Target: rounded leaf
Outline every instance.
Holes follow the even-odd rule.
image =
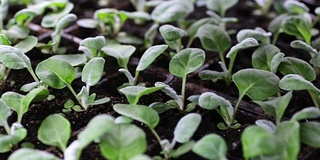
[[[177,27],[170,25],[167,24],[162,26],[159,29],[159,30],[163,38],[168,41],[174,41],[180,39],[185,36],[187,36],[187,32]]]
[[[66,149],[67,143],[71,135],[71,126],[69,121],[61,115],[59,114],[53,114],[48,116],[45,120],[43,120],[38,131],[38,139],[43,143],[48,145],[55,146],[62,150],[63,151]]]
[[[75,70],[72,65],[62,60],[58,59],[46,59],[38,64],[36,68],[36,73],[39,78],[40,79],[45,83],[51,87],[57,89],[61,89],[65,87],[67,86],[65,85],[71,85],[72,81],[75,79]]]
[[[100,80],[103,74],[104,67],[105,61],[103,58],[99,57],[94,57],[96,58],[92,58],[84,67],[82,71],[82,75],[81,80],[87,84],[88,86],[92,86],[98,83]]]
[[[19,49],[14,47],[2,45],[0,45],[0,61],[2,64],[3,65],[7,67],[7,68],[16,69],[31,68],[31,63],[29,58]]]
[[[227,149],[227,145],[223,138],[215,134],[210,134],[201,138],[193,147],[192,151],[197,154],[204,158],[212,160],[226,160]]]
[[[190,73],[194,72],[202,66],[205,60],[205,53],[203,50],[196,48],[187,48],[174,55],[171,60],[169,64],[169,68],[170,72],[171,73],[176,76],[183,77]]]
[[[320,90],[309,81],[308,81],[301,76],[296,74],[289,74],[287,75],[286,75],[280,80],[279,87],[282,89],[289,91],[305,90],[312,91],[319,93],[320,93]]]
[[[28,148],[21,148],[13,153],[9,156],[8,160],[41,160],[58,160],[60,159],[56,157],[52,154],[44,151],[30,149]]]
[[[157,46],[153,46],[147,49],[144,53],[140,59],[139,63],[136,69],[137,71],[141,71],[145,69],[159,56],[169,47],[166,45],[155,45]]]
[[[253,69],[244,69],[239,71],[232,76],[232,78],[237,87],[239,91],[239,95],[241,96],[246,95],[250,97],[251,99],[256,100],[264,100],[272,96],[278,92],[279,86],[279,79],[276,75],[271,72],[261,70]]]
[[[181,143],[185,143],[188,142],[195,132],[200,124],[202,119],[200,115],[195,113],[190,113],[181,118],[178,123],[176,127],[175,126],[174,134],[174,138],[177,142]]]
[[[126,116],[135,120],[143,123],[147,125],[147,126],[151,128],[155,128],[158,124],[160,119],[158,113],[153,109],[146,106],[141,105],[137,105],[119,104],[115,104],[113,107],[114,110],[118,113],[124,116]]]
[[[281,73],[285,75],[292,74],[296,74],[300,75],[304,78],[309,81],[312,81],[316,79],[316,74],[312,66],[308,63],[303,60],[297,58],[291,57],[285,57],[282,61],[278,67],[278,69]]]
[[[199,106],[201,107],[209,110],[218,109],[219,106],[231,106],[231,103],[222,97],[217,95],[217,94],[210,92],[206,92],[201,94],[198,100]]]

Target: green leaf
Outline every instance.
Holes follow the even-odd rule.
[[[206,3],[206,7],[211,10],[217,11],[223,18],[224,16],[226,11],[230,8],[238,3],[238,0],[207,0]]]
[[[20,49],[23,53],[27,53],[28,52],[36,46],[38,42],[38,39],[36,37],[32,36],[29,36],[27,37],[14,46],[16,48]]]
[[[215,134],[209,134],[199,139],[193,147],[192,151],[202,157],[207,159],[214,160],[226,160],[227,149],[227,145],[223,138]]]
[[[3,34],[0,34],[0,45],[4,45],[9,46],[11,45],[11,43],[7,37]]]
[[[135,52],[136,48],[134,46],[130,45],[108,45],[110,46],[103,47],[102,50],[107,55],[116,58],[119,66],[123,68],[127,69],[127,66],[130,58],[133,53]]]
[[[255,123],[256,125],[261,127],[267,131],[271,133],[275,133],[274,132],[276,128],[276,125],[272,122],[268,120],[260,119],[258,120],[256,120]]]
[[[123,159],[123,160],[132,158],[133,157],[141,154],[145,152],[147,148],[146,134],[143,131],[143,130],[131,124],[118,124],[109,132],[102,136],[100,140],[100,150],[103,156],[108,159]]]
[[[231,45],[231,40],[228,34],[225,30],[220,27],[216,25],[210,24],[205,24],[198,29],[197,35],[199,38],[203,47],[206,49],[204,50],[213,51],[217,51],[220,53],[224,53]]]
[[[199,75],[200,79],[205,80],[213,80],[211,81],[215,82],[219,79],[222,79],[228,75],[228,72],[221,72],[209,70],[203,70],[201,71],[200,71],[198,75]]]
[[[71,85],[72,82],[75,78],[75,71],[72,65],[62,60],[56,59],[46,59],[38,64],[36,68],[36,73],[39,78],[40,79],[46,84],[53,88],[57,89],[61,89],[65,87],[67,86],[65,85]]]
[[[149,107],[153,109],[159,114],[163,113],[168,110],[173,109],[175,109],[175,107],[166,103],[159,102],[155,102],[149,105]]]
[[[188,36],[189,34],[190,38],[194,38],[198,35],[196,34],[200,31],[198,31],[200,27],[206,24],[218,24],[215,19],[210,17],[211,18],[203,18],[196,21],[192,23],[188,29],[187,30]]]
[[[285,121],[278,125],[274,133],[274,134],[276,137],[275,141],[276,140],[280,141],[282,146],[283,146],[281,154],[281,159],[296,159],[298,156],[300,149],[300,143],[299,130],[300,126],[298,122],[292,121]]]
[[[280,49],[273,45],[269,44],[267,45],[263,45],[257,48],[252,55],[252,66],[256,69],[264,70],[269,71],[271,71],[271,66],[273,58],[277,53],[280,53]]]
[[[12,114],[11,110],[10,110],[8,105],[1,99],[0,100],[0,126],[4,126],[7,122],[8,117]]]
[[[307,44],[310,44],[311,36],[312,38],[311,32],[311,28],[302,17],[298,16],[293,16],[285,18],[282,22],[282,27],[281,27],[284,32],[289,35],[295,36],[298,38],[300,38],[304,39]]]
[[[178,106],[182,107],[183,103],[182,101],[182,97],[176,93],[176,92],[173,88],[166,84],[162,82],[156,82],[155,85],[157,87],[162,87],[160,86],[165,87],[160,90],[163,92],[174,100],[178,105]]]
[[[59,114],[52,114],[47,117],[47,118],[43,120],[38,131],[38,139],[43,143],[48,145],[55,146],[62,150],[63,151],[65,151],[67,144],[68,141],[71,135],[71,126],[69,121],[61,115]]]
[[[153,46],[147,49],[144,53],[140,59],[139,63],[136,69],[137,71],[141,71],[145,69],[159,56],[169,47],[166,45],[155,45],[157,46]]]
[[[250,126],[246,128],[245,129],[241,135],[241,139],[243,154],[244,158],[247,159],[253,158],[264,155],[272,155],[278,152],[279,147],[277,142],[273,140],[273,135],[269,132],[264,129],[264,128],[257,126]]]
[[[106,42],[105,37],[101,36],[96,36],[98,37],[89,37],[84,39],[80,42],[80,46],[83,46],[88,48],[92,50],[98,51],[102,49],[106,44]]]
[[[2,30],[2,34],[3,32],[8,38],[8,39],[13,41],[19,39],[23,39],[27,37],[28,36],[29,36],[30,31],[28,27],[27,26],[23,26],[16,25],[12,26],[7,30]]]
[[[234,58],[238,55],[237,54],[240,50],[248,48],[257,46],[258,45],[260,44],[253,38],[247,38],[245,39],[234,46],[230,49],[226,56],[226,57],[232,59],[236,59]]]
[[[320,148],[320,136],[319,138],[320,132],[320,123],[316,122],[302,122],[304,123],[300,123],[300,138],[301,142],[308,145],[309,146],[316,148]]]
[[[165,1],[161,3],[155,7],[151,14],[151,18],[155,21],[159,23],[165,23],[177,21],[185,19],[192,11],[193,13],[194,8],[193,4],[189,2],[185,1],[178,1],[174,0],[176,1]]]
[[[287,75],[286,75],[280,80],[279,87],[284,90],[291,91],[304,90],[313,91],[319,93],[320,93],[320,90],[309,81],[308,81],[301,76],[296,74],[289,74]]]
[[[171,73],[176,76],[183,77],[184,77],[188,74],[193,72],[200,68],[203,64],[205,60],[205,53],[203,50],[195,48],[187,48],[174,55],[170,61],[169,66],[170,73]]]
[[[206,92],[201,94],[198,100],[199,106],[206,109],[211,110],[216,109],[220,109],[217,107],[221,106],[225,106],[224,107],[228,106],[232,106],[230,102],[224,98],[212,92]]]
[[[201,118],[202,119],[200,115],[195,113],[190,113],[181,118],[175,128],[174,133],[174,140],[175,140],[180,143],[185,143],[189,141],[197,129],[201,122]]]
[[[167,41],[174,41],[182,38],[183,37],[188,35],[187,32],[182,29],[179,28],[172,25],[164,24],[166,25],[161,26],[159,29],[160,32],[163,38]]]
[[[298,1],[285,1],[283,7],[284,5],[284,7],[287,11],[288,12],[294,14],[301,14],[301,15],[307,12],[309,12],[309,8],[303,3]]]
[[[149,88],[141,86],[127,86],[129,87],[121,88],[119,91],[125,95],[127,99],[130,104],[137,104],[139,100],[143,95],[147,95],[151,93],[155,92],[165,87],[161,86],[157,87],[151,87]]]
[[[77,25],[78,25],[85,28],[95,29],[98,25],[98,21],[94,19],[81,19],[77,21]]]
[[[232,78],[237,87],[239,91],[239,96],[243,96],[246,95],[250,97],[251,99],[256,100],[264,100],[272,96],[278,92],[279,86],[279,78],[274,74],[270,72],[261,70],[253,69],[244,69],[239,71],[232,76]]]
[[[92,86],[98,83],[100,80],[103,74],[105,60],[103,58],[99,57],[94,57],[96,58],[93,58],[85,65],[83,69],[82,74],[81,80],[87,84],[88,86]]]
[[[7,67],[7,68],[16,69],[31,68],[31,63],[29,58],[19,49],[14,47],[2,45],[0,45],[0,61],[2,64],[3,65]]]
[[[308,63],[300,59],[292,57],[285,57],[279,66],[278,69],[281,73],[285,75],[292,74],[297,74],[309,81],[312,81],[316,79],[316,74],[312,66]]]
[[[272,73],[276,73],[280,64],[281,64],[284,58],[284,54],[282,53],[278,53],[272,58],[270,66],[270,70]]]
[[[286,14],[280,14],[280,15],[276,17],[270,22],[268,26],[268,30],[272,32],[275,35],[280,33],[281,31],[282,33],[282,28],[281,30],[282,25],[282,21],[288,17],[290,15]]]
[[[295,40],[291,42],[290,45],[292,48],[302,49],[308,51],[311,55],[312,57],[319,54],[317,50],[311,46],[304,42],[300,40]]]
[[[291,120],[295,121],[299,121],[307,119],[311,119],[318,118],[320,117],[320,110],[318,108],[312,107],[308,107],[303,109],[302,110],[297,112],[292,116]]]
[[[40,102],[46,99],[49,95],[49,90],[46,88],[41,86],[41,87],[36,88],[32,90],[23,98],[22,105],[28,109],[31,102]]]
[[[80,141],[82,148],[86,147],[88,145],[93,141],[96,139],[98,139],[103,135],[111,131],[115,126],[114,122],[114,118],[112,116],[105,114],[100,114],[102,115],[98,115],[91,119],[85,129],[78,134],[78,140]]]
[[[22,102],[25,97],[25,96],[22,95],[14,92],[4,92],[6,93],[2,94],[1,99],[13,110],[18,114],[18,121],[21,122],[21,118],[20,120],[19,118],[23,117],[21,116],[28,111],[28,107],[30,106],[24,106]]]
[[[154,110],[153,109],[146,106],[141,105],[137,105],[119,104],[115,104],[113,107],[114,110],[118,113],[124,116],[126,116],[143,123],[147,125],[147,126],[151,128],[155,128],[158,124],[160,119],[158,113]]]
[[[258,29],[243,29],[238,32],[236,37],[238,42],[240,42],[247,38],[253,38],[257,40],[257,41],[261,41],[264,44],[268,44],[270,43],[269,41],[271,40],[269,40],[272,34],[270,33],[272,32],[265,32],[264,30],[262,31]]]
[[[87,63],[87,59],[85,55],[83,54],[68,54],[64,55],[54,55],[49,58],[52,59],[57,59],[62,60],[66,62],[67,62],[73,66],[77,66]]]
[[[63,3],[63,7],[55,6],[59,8],[57,12],[52,12],[47,14],[43,17],[41,22],[41,26],[46,28],[50,28],[61,25],[59,23],[60,19],[61,19],[69,13],[73,9],[74,5],[73,3],[67,2],[61,2],[59,3]],[[74,21],[77,19],[72,20]],[[54,5],[54,4],[55,3],[51,4]]]
[[[292,92],[289,92],[283,96],[274,98],[273,99],[262,102],[263,101],[253,101],[256,103],[261,106],[263,110],[267,113],[271,115],[275,118],[277,123],[279,123],[286,109],[287,108],[292,97]]]
[[[31,160],[29,159],[36,160],[58,160],[60,159],[56,157],[52,154],[44,151],[37,150],[26,148],[22,148],[16,151],[12,154],[9,156],[8,160]]]

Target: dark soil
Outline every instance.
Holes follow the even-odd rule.
[[[206,134],[215,133],[223,137],[226,141],[228,145],[228,159],[233,160],[238,160],[242,159],[242,150],[240,140],[241,133],[248,125],[253,125],[256,120],[261,119],[267,119],[272,120],[270,116],[266,115],[261,108],[250,102],[249,98],[245,98],[240,107],[240,111],[237,114],[236,119],[243,125],[238,129],[232,129],[225,131],[220,130],[215,126],[222,121],[217,112],[197,108],[193,111],[202,115],[202,121],[200,126],[192,139],[198,140]],[[117,92],[117,88],[128,80],[121,74],[117,73],[118,66],[114,58],[106,57],[106,64],[105,75],[101,81],[97,86],[92,87],[92,92],[97,93],[98,97],[103,97],[107,96],[111,98],[110,102],[106,104],[95,106],[83,112],[71,112],[64,115],[71,123],[73,132],[71,140],[76,139],[77,134],[86,126],[90,119],[99,114],[108,114],[115,117],[119,116],[113,111],[112,106],[117,103],[127,103],[125,97]],[[62,113],[63,106],[66,101],[74,98],[68,89],[64,89],[60,90],[50,89],[50,93],[56,97],[55,99],[32,104],[28,112],[24,115],[22,124],[28,131],[28,137],[22,142],[31,142],[38,149],[48,151],[63,159],[63,153],[56,148],[47,146],[41,143],[37,138],[37,131],[41,123],[48,115],[56,113]],[[229,87],[222,80],[215,83],[208,81],[201,81],[196,74],[189,75],[187,90],[188,95],[200,94],[206,91],[215,92],[229,100],[233,104],[237,102],[238,90],[232,83]],[[168,71],[168,57],[162,56],[152,66],[141,74],[139,81],[146,83],[147,86],[151,86],[158,81],[162,81],[168,84],[179,92],[181,87],[181,80],[170,75]],[[227,28],[239,30],[252,27],[261,27],[266,29],[271,19],[261,16],[253,16],[253,8],[247,7],[244,0],[240,0],[237,6],[232,8],[227,12],[227,16],[234,16],[239,18],[239,23],[235,24],[230,24]],[[174,129],[179,120],[186,113],[181,113],[176,110],[170,110],[160,114],[160,122],[156,129],[161,138],[172,139]],[[8,79],[1,87],[1,94],[7,91],[12,91],[21,93],[20,88],[22,85],[33,81],[27,70],[12,70]],[[309,95],[305,92],[294,92],[293,98],[285,115],[288,118],[301,109],[313,105]],[[73,0],[75,5],[73,12],[78,16],[78,19],[92,17],[95,10],[99,7],[89,0]],[[293,38],[288,36],[280,35],[278,45],[287,56],[299,57],[308,61],[309,57],[298,53],[289,46]],[[148,149],[146,154],[152,156],[159,155],[161,151],[160,146],[149,130],[143,124],[135,123],[139,126],[144,129],[147,134],[148,142]],[[246,50],[239,53],[242,56],[236,62],[234,72],[244,68],[252,68],[251,63],[252,50]],[[104,159],[101,155],[97,144],[92,144],[82,152],[82,160],[99,160]],[[124,30],[132,34],[142,38],[145,32],[151,24],[147,24],[144,26],[137,26],[130,20],[124,25]],[[82,28],[75,25],[68,33],[66,33],[82,39],[87,37],[100,35],[97,31]],[[139,103],[146,105],[156,101],[161,102],[166,102],[169,98],[159,91],[142,98]],[[302,160],[313,160],[320,156],[319,150],[315,150],[304,146],[299,157]],[[218,53],[207,53],[206,69],[219,70],[218,59]],[[35,49],[26,55],[32,60],[33,67],[43,60],[49,57],[49,55],[42,55],[38,49]],[[133,7],[128,0],[124,0],[112,6],[120,10],[132,11]],[[77,53],[78,44],[69,39],[64,39],[62,43],[68,47],[68,53]],[[204,8],[197,8],[195,12],[187,18],[193,20],[206,17]],[[191,152],[177,159],[186,160],[200,160],[202,159]],[[47,31],[41,32],[33,31],[34,34],[44,41],[50,36]],[[132,59],[129,68],[135,68],[136,60],[142,53],[136,53]],[[78,92],[83,84],[79,79],[74,81],[73,86]],[[15,147],[12,152],[0,154],[0,159],[6,159],[14,150],[20,147]],[[193,43],[192,47],[201,47],[199,41],[197,40]],[[160,36],[155,42],[160,44],[164,42]],[[10,117],[11,123],[16,119],[15,115]],[[308,1],[305,2],[312,7],[316,5]],[[233,44],[236,44],[235,35],[232,35]],[[137,50],[143,51],[145,49],[137,45]],[[319,88],[320,86],[319,82],[314,82]]]

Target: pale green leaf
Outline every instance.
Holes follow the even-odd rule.
[[[195,153],[204,158],[212,160],[226,160],[227,149],[227,145],[223,138],[215,134],[208,134],[197,141],[192,150]]]
[[[85,85],[92,86],[98,83],[100,80],[103,74],[105,60],[103,58],[99,57],[94,57],[96,58],[92,58],[84,67],[82,73],[81,80],[87,84]]]
[[[201,118],[202,119],[200,115],[195,113],[190,113],[181,118],[175,128],[174,133],[174,140],[175,140],[180,143],[185,143],[189,141],[197,129],[201,122]]]

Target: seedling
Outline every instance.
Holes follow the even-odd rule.
[[[256,9],[255,13],[259,15],[264,15],[268,16],[271,6],[272,8],[273,0],[255,0],[252,5],[253,5],[257,8]]]
[[[188,35],[187,32],[177,27],[175,27],[171,25],[164,25],[160,27],[159,30],[166,43],[170,48],[176,50],[174,51],[179,52],[182,48],[182,41],[181,41],[183,37]]]
[[[211,80],[215,82],[216,80],[221,79],[225,79],[227,85],[229,85],[231,80],[232,73],[234,62],[235,64],[236,57],[239,51],[244,49],[257,46],[259,43],[253,38],[247,38],[245,39],[234,46],[233,46],[227,54],[226,57],[229,58],[230,58],[230,60],[228,68],[223,64],[225,63],[220,63],[221,69],[222,67],[222,72],[208,70],[204,70],[200,72],[199,73],[199,77],[203,80]]]
[[[196,48],[189,48],[182,50],[171,58],[169,65],[169,69],[170,73],[174,75],[182,78],[182,83],[181,94],[182,102],[181,106],[179,106],[180,111],[184,111],[185,90],[186,87],[187,75],[199,69],[203,64],[205,60],[205,53],[203,50]]]
[[[191,138],[196,130],[200,124],[201,120],[201,116],[199,114],[193,113],[188,114],[180,119],[174,131],[174,137],[171,143],[168,139],[161,140],[154,128],[156,127],[159,122],[159,116],[155,110],[146,106],[140,105],[135,105],[117,104],[113,106],[115,111],[124,116],[126,116],[135,120],[143,123],[147,125],[149,129],[150,129],[157,139],[162,149],[162,154],[164,154],[165,159],[169,159],[171,157],[176,158],[185,153],[191,150],[194,143]],[[174,149],[177,142],[182,143],[182,145],[178,149]]]
[[[218,135],[214,134],[208,134],[196,142],[192,149],[193,152],[204,158],[212,160],[227,160],[226,156],[227,152],[227,145],[223,138]]]
[[[100,50],[106,45],[106,41],[104,37],[102,36],[99,36],[95,37],[89,37],[82,40],[79,45],[79,50],[84,52],[85,55],[91,59],[91,58],[96,57],[103,57],[104,55],[102,51]]]
[[[61,37],[63,33],[63,29],[65,28],[77,19],[77,16],[73,14],[68,14],[60,19],[55,27],[55,30],[51,35],[52,40],[47,43],[49,44],[40,44],[36,47],[41,48],[43,53],[49,53],[62,54],[66,52],[66,48],[59,48],[60,40],[61,42]]]
[[[134,86],[137,85],[140,72],[144,70],[150,66],[152,62],[154,62],[156,58],[162,54],[168,47],[167,45],[157,45],[149,48],[145,51],[140,59],[137,67],[135,71],[135,76],[133,77],[127,68],[123,68],[118,70],[123,73],[124,73],[128,80],[129,84],[130,85]],[[129,57],[124,60],[125,64],[127,64],[129,59]],[[117,63],[122,64],[120,60],[119,58]],[[122,65],[124,66],[126,67],[126,65]]]
[[[89,106],[96,105],[108,102],[110,98],[106,98],[95,100],[96,94],[89,95],[90,90],[90,86],[92,86],[98,83],[102,75],[103,68],[104,64],[104,59],[98,57],[92,59],[86,64],[82,73],[82,81],[86,82],[86,87],[83,87],[78,95],[74,90],[71,85],[72,82],[75,78],[76,73],[74,67],[69,63],[59,59],[49,59],[45,60],[38,64],[36,69],[36,73],[43,83],[53,88],[58,89],[62,89],[66,87],[70,90],[81,106],[85,110],[89,108]]]
[[[128,86],[123,88],[122,88],[118,91],[122,93],[126,96],[126,97],[129,103],[129,104],[136,105],[139,101],[139,100],[143,95],[147,95],[151,93],[155,92],[163,88],[163,86],[154,87],[146,88],[148,87],[138,86]]]
[[[109,45],[102,48],[102,51],[107,55],[113,57],[117,59],[118,64],[121,68],[128,69],[128,66],[129,60],[132,54],[135,52],[136,48],[134,46],[130,45],[122,45],[117,44],[113,45]]]
[[[219,96],[214,93],[208,92],[204,92],[206,93],[203,93],[199,96],[197,96],[196,100],[194,103],[198,104],[201,107],[205,109],[212,110],[216,110],[224,120],[224,123],[219,123],[217,126],[218,128],[222,130],[226,130],[229,128],[233,128],[235,129],[240,127],[241,126],[237,121],[232,119],[235,113],[235,109],[232,106],[230,102],[222,97]]]

